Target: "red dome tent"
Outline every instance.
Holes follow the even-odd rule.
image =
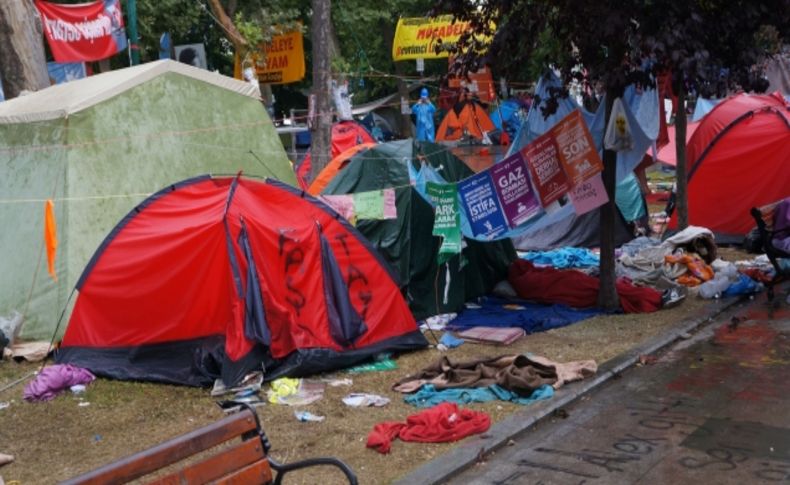
[[[744,235],[755,225],[749,211],[753,207],[758,207],[790,196],[790,106],[779,93],[769,95],[735,95],[721,102],[702,118],[687,144],[689,224],[707,227],[717,234]],[[676,214],[670,224],[671,228],[676,226]]]
[[[333,159],[343,152],[354,146],[366,143],[371,143],[375,145],[376,141],[363,125],[353,120],[344,120],[333,124],[331,132],[331,158]],[[298,166],[296,170],[297,179],[300,185],[304,190],[308,189],[311,180],[311,155],[309,152],[304,159]]]
[[[79,294],[56,361],[74,364],[111,378],[158,381],[190,385],[208,385],[219,375],[228,385],[236,382],[249,371],[264,366],[266,380],[285,375],[303,375],[350,365],[379,352],[420,348],[427,344],[400,293],[396,275],[359,233],[326,205],[279,182],[205,176],[177,183],[151,196],[131,212],[113,229],[94,255],[77,284]]]

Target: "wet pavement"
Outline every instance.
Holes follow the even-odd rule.
[[[647,357],[646,364],[630,369],[538,425],[451,481],[455,484],[570,484],[723,484],[790,483],[790,313],[786,304],[771,313],[763,299],[707,325],[690,339],[681,342],[655,359]]]

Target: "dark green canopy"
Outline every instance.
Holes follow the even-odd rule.
[[[346,194],[395,187],[398,218],[394,220],[360,220],[357,227],[399,272],[401,279],[401,286],[416,320],[437,314],[459,311],[467,300],[489,293],[496,283],[506,277],[507,268],[516,255],[510,239],[484,243],[467,239],[463,253],[464,265],[461,257],[455,256],[445,265],[439,266],[437,260],[440,238],[432,235],[434,216],[433,209],[410,185],[408,163],[418,170],[423,160],[435,167],[447,182],[455,182],[470,176],[474,173],[444,146],[431,143],[402,140],[377,145],[355,155],[327,186],[322,194]]]

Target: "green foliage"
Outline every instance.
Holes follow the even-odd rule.
[[[753,67],[761,58],[781,44],[780,33],[788,33],[790,10],[787,0],[755,2],[744,0],[689,0],[681,2],[674,0],[627,0],[615,3],[562,0],[491,0],[475,3],[476,8],[467,0],[437,0],[435,10],[447,11],[472,22],[477,32],[483,32],[490,21],[497,22],[498,30],[487,55],[482,56],[472,51],[458,59],[465,68],[473,68],[482,63],[490,64],[501,73],[516,76],[527,71],[543,68],[551,64],[560,69],[566,81],[582,76],[588,84],[600,79],[610,88],[620,88],[645,68],[656,70],[670,69],[675,75],[675,82],[685,82],[689,88],[736,86],[743,89],[759,88],[760,81]],[[573,71],[578,64],[586,69],[581,73]]]

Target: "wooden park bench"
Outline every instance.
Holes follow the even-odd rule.
[[[773,300],[774,296],[774,287],[790,275],[790,270],[783,270],[778,260],[787,258],[790,259],[790,254],[774,246],[772,240],[778,237],[784,237],[790,235],[790,228],[779,231],[774,230],[774,211],[779,202],[751,209],[751,214],[756,223],[763,250],[774,268],[775,274],[771,281],[766,284],[767,290],[767,295],[769,302]]]
[[[173,468],[147,482],[161,485],[214,483],[219,484],[280,484],[284,475],[291,471],[319,465],[335,466],[341,470],[352,485],[357,485],[357,477],[346,464],[336,458],[315,458],[287,464],[280,464],[268,456],[270,445],[256,414],[250,407],[244,406],[242,410],[204,427],[174,438],[168,441],[64,482],[62,484],[120,484],[136,480],[176,464]],[[179,463],[201,453],[238,438],[241,440],[235,444],[223,447],[187,464]]]

